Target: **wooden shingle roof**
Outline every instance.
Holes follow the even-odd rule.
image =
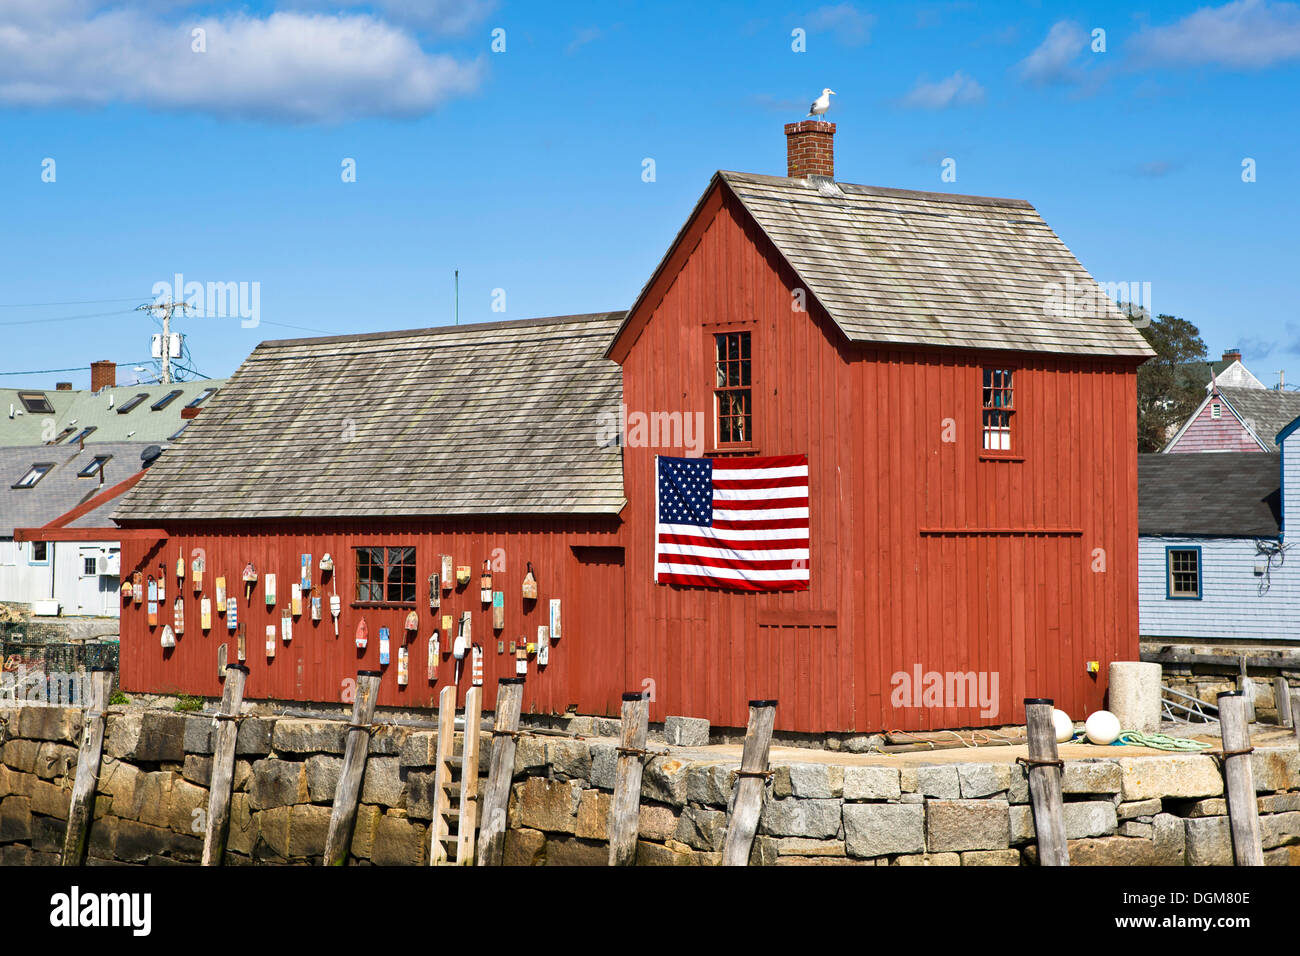
[[[1279,451],[1275,438],[1286,426],[1300,416],[1300,392],[1271,389],[1258,389],[1221,386],[1217,391],[1232,407],[1251,431],[1258,437],[1268,451]]]
[[[1099,286],[1029,203],[1019,200],[923,192],[721,171],[719,175],[850,341],[1075,354],[1147,357],[1154,354],[1134,325],[1103,295],[1096,295],[1085,315],[1065,301],[1070,291],[1099,290]]]
[[[264,342],[258,346],[175,445],[122,501],[113,517],[123,520],[526,514],[615,514],[624,506],[621,449],[601,442],[601,423],[618,415],[622,372],[603,355],[624,314],[620,312],[371,334]]]

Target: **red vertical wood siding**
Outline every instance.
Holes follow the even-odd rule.
[[[654,681],[653,720],[669,714],[706,714],[718,725],[743,726],[747,698],[778,697],[777,727],[794,731],[914,729],[1001,724],[1023,719],[1023,696],[1050,696],[1076,717],[1102,706],[1107,661],[1137,658],[1136,380],[1133,362],[1071,357],[852,346],[814,302],[808,314],[791,310],[796,277],[734,200],[698,230],[645,323],[628,326],[635,339],[624,361],[624,400],[629,412],[704,411],[711,434],[711,361],[706,330],[714,322],[754,322],[754,435],[757,455],[808,453],[811,485],[811,586],[807,592],[752,595],[653,584],[653,455],[684,453],[671,448],[627,448],[625,454],[629,684]],[[891,705],[892,676],[931,671],[997,674],[996,713],[982,716],[978,706],[899,708]],[[987,461],[980,458],[981,368],[991,364],[1015,368],[1017,450],[1023,461]],[[1098,677],[1085,673],[1089,659],[1102,662]],[[950,418],[956,441],[942,440]]]
[[[158,548],[127,539],[123,544],[123,575],[138,567],[156,576],[163,565],[168,594],[157,628],[148,628],[145,606],[123,605],[121,683],[128,691],[220,695],[216,648],[228,642],[228,660],[235,663],[237,640],[213,607],[213,629],[205,635],[199,628],[199,602],[188,576],[182,591],[186,604],[186,630],[169,652],[160,647],[161,624],[171,622],[171,605],[176,595],[175,560],[183,554],[188,568],[194,548],[205,553],[203,594],[214,599],[216,576],[226,577],[228,598],[238,597],[238,620],[247,626],[248,698],[340,702],[359,669],[382,670],[380,705],[429,708],[454,673],[451,635],[442,634],[442,657],[436,684],[426,680],[427,643],[442,614],[472,613],[471,638],[484,647],[484,684],[491,707],[497,677],[515,675],[515,659],[508,652],[497,655],[497,639],[535,641],[538,625],[548,624],[550,598],[561,598],[562,639],[552,644],[549,666],[540,668],[530,659],[525,712],[562,712],[577,705],[586,713],[617,714],[623,689],[622,550],[615,548],[617,521],[496,520],[484,521],[281,522],[182,523],[166,528],[172,535]],[[355,608],[355,548],[380,545],[416,547],[418,632],[410,644],[409,684],[397,686],[397,651],[404,638],[405,608]],[[313,555],[313,584],[322,584],[319,560],[326,551],[334,557],[335,571],[324,580],[322,621],[312,623],[308,601],[287,646],[277,637],[276,656],[268,660],[264,652],[266,624],[278,625],[305,552]],[[443,593],[441,609],[429,611],[427,580],[444,552],[473,571],[469,585]],[[505,564],[493,573],[493,588],[505,594],[506,628],[493,632],[490,606],[480,603],[479,574],[485,557]],[[538,601],[524,602],[520,586],[529,560],[538,578]],[[251,560],[260,574],[250,607],[239,576]],[[339,638],[335,641],[328,598],[335,584],[342,601]],[[379,668],[379,627],[390,628],[390,665]],[[358,653],[353,639],[357,622],[364,615],[369,629],[368,648]],[[265,573],[277,574],[277,608],[265,606]],[[470,685],[470,660],[467,655],[460,684],[461,698]]]

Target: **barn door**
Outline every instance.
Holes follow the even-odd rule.
[[[577,561],[576,591],[572,608],[565,608],[564,639],[574,638],[565,651],[576,656],[571,691],[577,694],[577,699],[592,700],[608,714],[618,714],[625,685],[624,549],[620,547],[580,547],[572,548]]]

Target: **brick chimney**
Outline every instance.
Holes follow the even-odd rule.
[[[1223,351],[1222,360],[1225,362],[1240,361],[1242,354],[1240,348],[1234,348]]]
[[[72,390],[72,383],[68,382],[57,382],[56,385],[56,391],[68,391]]]
[[[836,124],[822,120],[806,119],[799,122],[786,124],[784,130],[787,137],[787,176],[791,178],[806,178],[810,176],[822,176],[834,179],[833,137],[836,130]]]
[[[110,360],[101,360],[91,363],[91,392],[98,392],[105,388],[115,387],[116,363]]]

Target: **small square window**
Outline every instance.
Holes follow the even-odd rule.
[[[16,489],[33,487],[54,467],[53,463],[36,463],[11,487]]]
[[[30,563],[40,564],[48,562],[48,543],[44,541],[31,542],[31,556]]]
[[[17,396],[26,411],[30,413],[52,413],[54,409],[44,392],[18,392]]]
[[[78,471],[78,477],[96,477],[100,472],[103,466],[111,459],[112,455],[96,455],[88,464]]]
[[[361,603],[414,604],[416,600],[415,547],[379,547],[354,548],[356,559],[356,602]]]
[[[97,558],[93,557],[83,557],[83,576],[96,576],[98,573],[98,565]]]
[[[1202,595],[1201,566],[1201,548],[1167,548],[1167,597],[1171,599],[1186,599],[1199,600]]]
[[[178,397],[182,394],[182,390],[177,389],[171,391],[151,405],[151,410],[154,411],[162,410]]]

